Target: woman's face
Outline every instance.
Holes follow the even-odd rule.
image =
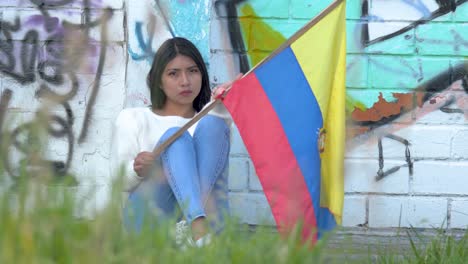
[[[202,81],[202,75],[194,60],[189,57],[179,54],[167,64],[162,75],[161,81],[162,85],[161,89],[163,90],[167,98],[166,97],[165,107],[169,105],[172,107],[184,107],[190,105],[191,107],[193,102],[200,92]]]

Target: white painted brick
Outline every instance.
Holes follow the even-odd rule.
[[[261,184],[259,179],[252,162],[250,160],[249,167],[250,171],[249,180],[249,190],[258,191],[263,191],[263,188]]]
[[[398,227],[403,226],[407,222],[403,220],[404,211],[404,205],[408,197],[399,198],[391,197],[380,197],[371,196],[369,199],[369,227],[383,228],[384,227]],[[400,217],[404,222],[400,223]]]
[[[211,35],[217,37],[211,37],[210,40],[210,49],[218,51],[219,50],[231,52],[234,52],[231,42],[229,34],[228,24],[228,20],[226,19],[218,19],[214,18],[213,20],[212,18],[210,25]]]
[[[2,84],[4,89],[10,89],[12,92],[12,96],[9,104],[9,108],[24,111],[28,111],[32,112],[36,111],[41,104],[41,102],[37,99],[35,97],[36,90],[39,88],[39,84],[35,82],[36,83],[20,84],[15,80],[9,77],[3,79]]]
[[[91,4],[88,7],[92,9],[97,8],[105,8],[110,7],[108,8],[118,9],[123,7],[123,0],[102,0],[96,1],[92,0],[88,2]],[[37,8],[37,5],[36,5],[30,1],[26,0],[1,0],[0,7],[32,7]],[[46,6],[46,8],[51,8],[49,7],[65,9],[76,8],[83,8],[85,7],[82,0],[76,0],[66,4],[58,6],[56,5]],[[58,1],[50,1],[52,4]]]
[[[107,22],[107,34],[103,37],[106,37],[107,41],[112,42],[120,42],[125,40],[124,25],[124,13],[121,11],[114,10],[111,18]],[[102,23],[90,29],[90,37],[96,41],[100,41],[104,38],[101,36],[102,30]],[[91,21],[101,18],[104,14],[102,10],[98,12],[92,12]]]
[[[239,58],[237,53],[228,53],[220,51],[215,52],[210,54],[210,63],[211,61],[209,72],[210,70],[210,81],[213,83],[222,83],[234,79],[239,72]]]
[[[253,224],[257,224],[264,225],[262,224],[272,225],[275,223],[271,212],[271,209],[264,195],[257,193],[246,193],[242,194],[238,193],[230,193],[229,196],[230,200],[231,214],[239,219],[242,223]]]
[[[75,153],[88,153],[99,152],[99,154],[105,158],[110,158],[110,151],[113,128],[114,119],[97,115],[91,115],[88,128],[86,130],[86,136],[83,142],[75,144]],[[83,127],[83,117],[78,117],[75,121],[74,132],[75,130],[75,141],[77,142]],[[79,159],[77,162],[81,162]]]
[[[114,44],[112,43],[103,48],[100,43],[89,43],[85,45],[87,46],[76,47],[81,50],[75,55],[84,57],[79,68],[73,70],[77,74],[96,74],[99,62],[99,58],[105,49],[105,58],[103,70],[102,75],[115,75],[118,77],[117,75],[125,76],[126,60],[126,53],[125,49],[122,45]]]
[[[426,112],[416,113],[416,124],[426,124],[447,125],[461,125],[465,124],[465,118],[463,113],[446,113],[438,109],[437,110],[427,113]],[[458,98],[458,99],[466,97],[466,93],[462,92],[452,92],[449,94],[445,95],[445,97],[449,97],[454,96]],[[454,109],[459,109],[461,108],[454,103],[447,106],[447,108]]]
[[[451,228],[461,228],[465,229],[468,228],[468,199],[464,198],[460,198],[458,199],[454,199],[451,204]]]
[[[104,111],[102,112],[111,111],[117,111],[122,109],[124,101],[125,95],[125,75],[105,75],[101,77],[99,88],[94,106],[95,110]]]
[[[110,170],[109,159],[105,157],[100,154],[97,147],[91,148],[87,146],[92,145],[87,143],[86,148],[80,146],[75,149],[73,157],[71,166],[69,172],[73,174],[78,176],[78,181],[82,184],[88,185],[93,184],[110,184],[109,180],[110,178]]]
[[[129,59],[127,65],[126,88],[126,107],[140,106],[151,105],[150,95],[148,87],[146,83],[146,76],[150,69],[149,63],[144,62],[140,62]]]
[[[452,144],[452,158],[457,159],[463,158],[464,159],[468,159],[468,129],[464,129],[466,130],[461,130],[457,131],[453,137],[451,144]],[[468,170],[467,171],[465,167],[465,172],[467,172],[465,175],[468,175]]]
[[[419,161],[414,164],[414,172],[412,184],[412,189],[414,193],[429,194],[457,194],[464,195],[468,194],[468,162],[460,162],[452,161],[454,162],[440,161]]]
[[[240,155],[247,156],[248,154],[248,152],[247,151],[237,128],[234,124],[233,127],[231,130],[231,147],[230,154],[233,155]]]
[[[411,151],[413,158],[446,158],[450,157],[450,141],[453,136],[454,132],[452,128],[444,126],[440,127],[413,126],[403,130],[401,132],[396,134],[400,136],[409,140],[412,145]]]
[[[35,5],[29,1],[21,0],[2,0],[0,3],[0,7],[34,7]]]
[[[106,8],[119,9],[123,8],[123,4],[124,0],[101,0],[102,6],[102,7]]]
[[[345,196],[344,201],[343,216],[342,225],[345,227],[351,227],[361,225],[366,223],[366,204],[367,196]]]
[[[369,196],[369,227],[375,228],[396,227],[434,228],[440,228],[447,224],[447,199],[442,197],[399,197],[377,196]]]
[[[407,167],[402,167],[394,173],[388,175],[377,182],[375,178],[377,175],[378,167],[378,160],[369,160],[347,159],[345,161],[345,192],[361,192],[384,193],[397,193],[401,194],[408,193],[409,189],[409,173]],[[384,172],[394,167],[406,164],[404,161],[400,161],[386,160],[384,164]]]
[[[450,143],[456,131],[452,128],[447,126],[434,126],[414,125],[406,127],[399,125],[384,126],[377,132],[370,132],[371,137],[366,140],[366,135],[362,135],[358,138],[351,140],[347,147],[346,156],[350,158],[378,158],[378,147],[376,138],[372,135],[383,135],[391,133],[409,141],[410,145],[411,158],[431,158],[446,159],[450,157]],[[383,151],[383,155],[385,159],[404,159],[405,155],[405,147],[403,143],[387,138],[382,139]],[[368,139],[369,143],[365,143]]]
[[[418,1],[419,6],[412,4],[413,2],[398,1],[378,0],[373,0],[371,5],[369,5],[369,14],[377,16],[385,20],[419,20],[426,14],[420,10],[427,10],[428,12],[432,12],[438,9],[438,6],[435,1],[431,0],[422,0]]]
[[[235,190],[237,191],[242,190],[246,190],[247,186],[247,183],[249,175],[249,162],[247,158],[237,157],[232,157],[229,161],[229,190]]]

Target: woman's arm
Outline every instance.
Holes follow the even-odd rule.
[[[227,94],[231,88],[233,83],[243,77],[243,73],[239,73],[235,78],[234,80],[224,83],[218,86],[213,89],[211,99],[213,100],[220,99],[222,100]],[[219,117],[220,117],[224,119],[228,125],[230,127],[232,123],[232,118],[230,114],[225,107],[224,104],[218,104],[208,113]]]
[[[114,124],[113,135],[111,149],[111,177],[115,178],[119,176],[123,176],[124,191],[130,191],[136,187],[144,179],[138,175],[135,169],[135,160],[140,151],[138,139],[138,120],[133,111],[123,110],[118,116]]]

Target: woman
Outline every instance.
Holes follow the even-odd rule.
[[[144,221],[148,221],[152,224],[161,220],[176,217],[176,213],[180,208],[186,221],[191,227],[193,241],[199,245],[205,243],[209,240],[207,217],[212,212],[219,220],[228,209],[227,192],[227,168],[230,145],[230,117],[222,104],[218,105],[167,148],[158,158],[152,152],[155,146],[164,142],[206,105],[212,99],[207,70],[200,53],[190,41],[179,37],[166,40],[158,50],[147,78],[147,83],[150,90],[152,106],[148,108],[134,108],[124,109],[116,119],[113,143],[114,167],[123,164],[126,177],[126,189],[130,193],[124,213],[124,222],[127,227],[140,230]],[[230,84],[224,84],[214,90],[213,96],[220,96]]]

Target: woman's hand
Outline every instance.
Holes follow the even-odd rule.
[[[133,168],[137,175],[141,177],[146,177],[152,168],[155,161],[155,155],[151,152],[140,152],[136,157],[134,160]]]
[[[224,98],[234,82],[242,78],[244,74],[240,73],[234,78],[234,80],[224,83],[214,88],[211,95],[211,100],[220,99],[224,99]]]

